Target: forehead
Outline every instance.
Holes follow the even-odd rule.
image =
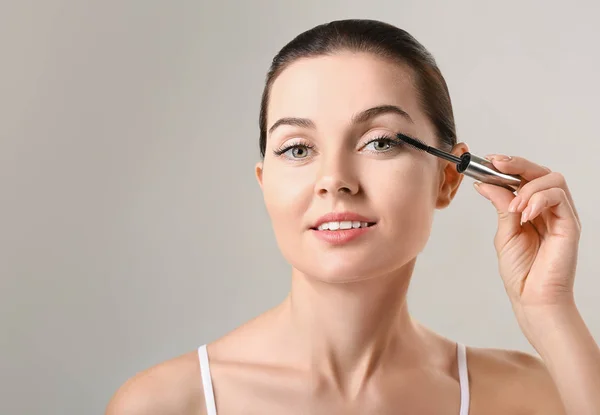
[[[274,81],[271,90],[267,116],[267,127],[280,117],[303,117],[313,119],[317,124],[338,121],[347,123],[354,114],[368,108],[384,104],[396,105],[407,111],[416,123],[420,117],[412,70],[408,66],[386,60],[371,54],[345,52],[332,55],[299,59],[286,68]]]

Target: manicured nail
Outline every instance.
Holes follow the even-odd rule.
[[[498,161],[508,161],[512,159],[512,157],[504,155],[498,155],[494,156],[494,159]]]
[[[529,215],[530,213],[531,207],[529,207],[523,211],[521,219],[521,223],[525,223],[529,219]]]

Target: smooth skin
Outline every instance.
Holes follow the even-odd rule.
[[[438,146],[432,126],[419,106],[411,69],[369,54],[342,52],[335,55],[298,60],[283,71],[273,84],[267,117],[268,128],[280,119],[292,117],[304,119],[281,124],[268,135],[266,156],[256,167],[256,174],[281,252],[292,267],[291,291],[282,303],[207,346],[218,414],[419,414],[458,415],[460,395],[455,342],[429,330],[410,316],[405,299],[416,260],[429,238],[435,210],[449,206],[463,179],[452,164],[404,146],[395,146],[380,138],[400,132]],[[503,188],[482,184],[476,188],[498,211],[498,230],[494,242],[498,254],[499,270],[521,329],[542,358],[522,352],[469,347],[467,352],[471,398],[471,415],[516,414],[600,414],[600,351],[574,305],[573,288],[581,226],[565,180],[561,175],[518,156],[506,161],[497,155],[489,157],[500,171],[522,175],[526,180],[517,197]],[[135,375],[119,389],[107,407],[106,415],[206,414],[197,354],[195,350]],[[377,224],[360,238],[336,247],[316,238],[311,227],[324,213],[346,211],[362,214]],[[364,111],[380,106],[395,106],[408,113],[408,117],[393,111]],[[461,142],[451,150],[458,156],[469,149]],[[274,154],[290,145],[296,145],[280,155]]]

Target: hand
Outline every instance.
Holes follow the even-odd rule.
[[[492,202],[498,213],[498,227],[494,240],[499,262],[499,270],[507,292],[519,319],[519,313],[525,313],[530,310],[540,310],[565,305],[573,305],[573,290],[581,228],[580,221],[565,179],[561,174],[522,158],[491,155],[486,157],[501,172],[520,175],[525,181],[517,191],[517,196],[505,188],[483,183],[476,183],[475,186],[480,194]]]

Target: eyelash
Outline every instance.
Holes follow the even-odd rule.
[[[278,149],[273,150],[273,153],[277,156],[279,156],[291,149],[299,147],[303,147],[309,149],[314,149],[314,146],[300,142],[293,142],[283,146]]]
[[[404,144],[400,139],[386,135],[382,135],[380,136],[372,139],[367,142],[364,146],[366,146],[374,142],[384,142],[390,145],[391,147],[390,149],[383,151],[377,153],[382,153],[391,150],[391,148],[398,147],[402,146]]]
[[[404,143],[400,140],[394,137],[387,135],[381,135],[370,140],[362,147],[364,147],[374,142],[384,142],[388,144],[393,148],[402,146]],[[277,149],[273,150],[273,152],[276,156],[280,156],[291,149],[301,147],[306,148],[310,150],[314,149],[314,146],[300,142],[293,142],[281,147]],[[390,150],[387,150],[376,153],[382,153]]]

